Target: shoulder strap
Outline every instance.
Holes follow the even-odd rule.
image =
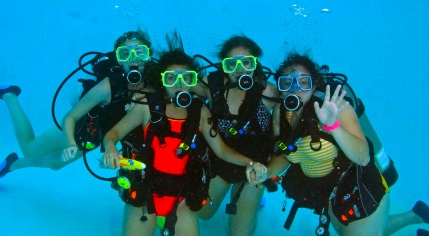
[[[302,117],[294,131],[286,118],[286,109],[281,105],[281,120],[284,121],[280,123],[280,136],[274,146],[274,151],[278,154],[288,154],[297,150],[296,144],[305,136],[310,135],[311,139],[310,148],[316,151],[321,149],[322,145],[320,141],[320,137],[330,142],[338,147],[338,145],[335,140],[332,136],[326,133],[319,130],[318,122],[319,122],[315,113],[313,106],[307,105],[302,108],[303,112]],[[312,104],[316,101],[323,104],[323,101],[317,96],[313,96],[308,104]]]
[[[224,115],[229,114],[229,108],[226,100],[224,96],[225,90],[225,85],[223,81],[223,77],[220,71],[216,71],[210,73],[207,78],[209,90],[212,98],[209,106],[212,116],[209,121],[212,122],[212,127],[209,134],[213,137],[217,135],[218,118]]]
[[[109,76],[109,80],[111,89],[111,103],[116,100],[121,99],[127,98],[128,94],[128,85],[122,73],[117,73]]]
[[[225,89],[225,85],[223,81],[223,77],[222,74],[218,71],[214,72],[211,72],[208,76],[207,81],[208,79],[208,84],[212,99],[211,104],[211,111],[213,115],[218,117],[222,115],[227,114],[229,113],[229,109],[227,103],[227,102],[224,96]]]
[[[166,104],[160,102],[164,100],[164,98],[160,92],[155,92],[147,94],[147,99],[151,117],[146,139],[145,142],[149,146],[152,142],[155,135],[159,138],[161,144],[165,144],[165,138],[167,134],[171,131],[171,125],[166,116],[165,117]]]
[[[201,114],[201,108],[203,105],[203,101],[198,97],[194,97],[190,105],[187,109],[187,117],[185,121],[182,126],[183,135],[182,136],[183,138],[177,153],[180,158],[189,152],[193,153],[198,148],[196,142],[199,131],[199,127]]]
[[[225,136],[225,138],[237,137],[241,134],[244,134],[250,123],[254,124],[253,128],[254,127],[258,133],[262,133],[261,128],[257,119],[257,114],[262,95],[264,88],[261,83],[255,83],[250,89],[246,91],[244,100],[239,109],[238,116],[238,122],[231,127],[228,132]]]

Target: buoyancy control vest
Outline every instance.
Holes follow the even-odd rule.
[[[346,95],[345,98],[355,110],[359,120],[362,130],[369,141],[369,145],[373,145],[374,154],[371,156],[374,157],[375,163],[377,167],[382,174],[388,185],[390,187],[394,185],[398,178],[398,174],[393,161],[386,153],[378,136],[377,135],[365,113],[365,107],[361,99],[357,97],[350,85],[347,82],[347,78],[344,74],[334,73],[323,73],[324,77],[325,83],[330,85],[331,93],[332,95],[338,85],[342,85],[342,89],[346,91]],[[287,152],[293,151],[294,147],[294,142],[296,142],[298,137],[293,140],[287,139],[284,136],[283,139],[277,139],[274,149],[277,154],[281,153],[288,154]],[[323,101],[325,95],[325,91],[317,90],[314,95]]]
[[[126,115],[125,105],[132,100],[128,97],[128,84],[124,77],[124,73],[115,73],[117,74],[112,74],[108,77],[111,89],[111,99],[110,103],[104,106],[97,106],[90,110],[86,115],[82,117],[76,122],[75,137],[76,142],[81,150],[85,149],[87,151],[97,148],[101,144],[105,134]],[[97,81],[80,79],[80,81],[84,87],[84,91],[81,97],[82,97],[97,84]],[[142,128],[136,129],[124,138],[124,140],[133,141],[134,144],[136,140],[135,139],[141,138]],[[101,151],[104,151],[103,146]]]
[[[302,207],[313,209],[316,214],[322,214],[321,219],[326,218],[327,212],[321,212],[326,210],[327,200],[333,189],[341,183],[340,178],[343,174],[348,176],[355,175],[354,179],[360,179],[357,184],[366,183],[373,193],[364,192],[360,193],[364,196],[374,194],[379,202],[385,191],[378,186],[383,185],[377,173],[382,173],[387,185],[390,186],[396,182],[398,176],[392,161],[388,171],[382,172],[377,163],[377,157],[375,153],[375,147],[371,139],[379,140],[364,113],[364,106],[360,99],[357,98],[350,86],[346,83],[347,79],[343,74],[325,74],[325,82],[331,85],[331,95],[339,83],[347,90],[348,97],[344,97],[356,111],[367,139],[371,158],[370,163],[364,167],[353,164],[340,149],[338,155],[333,164],[335,170],[325,177],[319,178],[309,178],[303,173],[299,164],[292,164],[288,169],[282,178],[282,186],[286,191],[286,196],[295,200],[284,227],[289,229],[298,208]],[[315,113],[313,106],[304,106],[301,121],[293,131],[285,116],[286,112],[284,106],[281,106],[281,120],[280,131],[281,135],[276,140],[274,151],[275,155],[283,154],[287,155],[298,150],[296,144],[301,141],[302,137],[310,135],[311,139],[310,147],[317,152],[320,148],[320,137],[338,146],[332,136],[318,129],[319,122]],[[316,101],[322,104],[326,92],[316,91],[308,104],[312,104]],[[329,225],[320,224],[316,232],[317,236],[326,234],[318,234],[319,230],[326,232]],[[373,212],[364,210],[368,215]],[[348,224],[346,220],[341,223]],[[337,78],[343,75],[345,78]],[[362,121],[365,122],[362,126]],[[361,118],[365,116],[363,120]]]
[[[79,98],[80,99],[88,93],[91,89],[105,78],[109,79],[111,90],[111,100],[109,104],[102,106],[99,105],[90,110],[86,115],[82,117],[76,122],[75,135],[76,142],[81,150],[91,150],[97,148],[101,143],[105,134],[126,115],[125,105],[132,102],[131,93],[137,91],[128,89],[129,81],[129,77],[118,63],[113,53],[107,53],[105,57],[98,59],[92,66],[96,79],[79,79],[78,81],[82,83],[83,91]],[[142,129],[135,129],[122,140],[123,148],[132,148],[132,143],[140,142]],[[143,72],[142,79],[150,76],[156,63],[151,61],[146,64]],[[146,81],[144,86],[148,86]]]
[[[233,115],[230,113],[225,94],[232,87],[243,87],[238,85],[232,85],[230,80],[225,85],[223,75],[220,71],[210,72],[207,80],[212,99],[210,108],[212,115],[212,134],[216,135],[218,132],[218,123],[220,119],[233,120],[235,123],[223,134],[222,138],[227,145],[238,152],[258,162],[266,164],[271,151],[272,141],[271,115],[269,121],[268,128],[263,130],[258,119],[258,112],[262,97],[262,94],[265,88],[264,84],[259,82],[252,82],[252,86],[246,90],[245,98],[238,111],[238,115]],[[214,158],[223,171],[231,171],[231,174],[224,173],[222,177],[229,181],[236,181],[242,178],[239,170],[243,169],[244,174],[244,167],[236,167],[232,164],[224,162],[218,158]],[[230,203],[226,205],[226,214],[235,214],[237,209],[236,204],[244,187],[245,181],[241,179],[242,183]],[[269,179],[263,183],[269,192],[274,192],[278,189],[277,185]]]
[[[299,164],[291,164],[282,178],[281,184],[286,193],[286,197],[291,198],[295,200],[289,214],[284,226],[288,230],[290,227],[298,208],[306,208],[313,209],[315,214],[327,217],[327,205],[333,193],[334,189],[338,189],[338,195],[344,194],[345,188],[340,186],[355,184],[359,186],[358,190],[362,196],[373,195],[374,204],[378,204],[385,192],[380,174],[374,163],[374,152],[372,144],[368,139],[371,160],[369,164],[365,166],[360,166],[351,162],[340,149],[332,136],[320,130],[318,126],[319,122],[312,105],[317,100],[321,105],[323,101],[314,95],[307,105],[303,107],[303,113],[297,126],[293,131],[291,126],[287,121],[285,116],[286,112],[285,108],[281,106],[281,120],[286,122],[280,122],[280,131],[282,139],[287,140],[295,140],[293,149],[288,149],[284,154],[297,151],[296,144],[303,137],[311,136],[310,148],[315,152],[319,151],[323,148],[320,139],[326,140],[334,145],[338,147],[338,155],[333,161],[333,171],[326,176],[317,178],[311,178],[306,176],[303,172]],[[355,206],[355,209],[347,209],[347,213],[358,209],[367,215],[362,214],[358,217],[363,217],[372,213],[377,207],[366,207],[367,201],[362,201],[362,206]],[[341,211],[350,206],[339,206],[335,208],[336,213],[343,214]],[[342,223],[346,224],[352,219],[351,215],[347,218],[345,216],[338,219],[347,219]],[[323,231],[326,232],[329,225],[323,227]],[[318,231],[322,228],[319,224]],[[347,180],[348,182],[343,181],[343,178]],[[362,188],[360,185],[366,185]],[[354,182],[357,178],[358,182]]]
[[[209,88],[212,98],[210,109],[212,114],[212,118],[213,124],[211,133],[217,134],[218,123],[219,119],[223,119],[236,120],[235,124],[228,128],[228,132],[222,137],[226,144],[244,155],[255,158],[255,161],[263,163],[267,163],[267,158],[271,149],[272,133],[271,123],[269,124],[267,130],[263,131],[258,121],[257,115],[260,102],[262,97],[262,93],[265,88],[263,84],[258,82],[254,83],[252,87],[246,91],[244,100],[240,107],[237,115],[233,115],[229,112],[229,108],[224,94],[228,88],[229,82],[224,85],[223,73],[216,71],[218,72],[211,72],[208,77],[208,82]],[[250,129],[253,133],[253,139],[257,139],[261,143],[257,143],[258,147],[258,153],[255,152],[249,145],[242,145],[248,142],[244,140],[251,134],[247,133]],[[266,153],[266,158],[260,156],[259,153]]]
[[[155,206],[151,195],[155,193],[159,195],[177,197],[177,200],[173,209],[167,216],[165,225],[161,232],[168,232],[168,235],[174,235],[174,229],[177,219],[176,210],[180,198],[184,197],[187,205],[192,211],[199,211],[208,197],[208,189],[210,181],[209,177],[211,170],[210,161],[207,144],[199,129],[201,109],[204,103],[202,99],[194,96],[190,105],[186,108],[188,116],[185,121],[175,120],[170,120],[165,114],[165,103],[159,93],[148,93],[147,98],[151,116],[150,123],[146,126],[141,145],[140,144],[138,149],[140,154],[136,156],[136,159],[145,163],[147,168],[143,171],[138,171],[120,170],[119,174],[135,180],[135,183],[131,183],[131,188],[126,190],[120,190],[120,195],[123,201],[138,207],[146,205],[150,214],[155,212]],[[179,139],[176,149],[175,157],[171,158],[187,159],[184,167],[173,166],[164,160],[154,160],[157,158],[164,158],[158,153],[165,151],[162,149],[172,144],[165,141],[169,138]],[[179,133],[176,126],[173,130],[172,125],[181,125]],[[165,155],[174,155],[172,152]],[[158,168],[155,168],[155,161]]]

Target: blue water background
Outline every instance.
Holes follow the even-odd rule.
[[[185,50],[191,54],[200,53],[216,61],[215,53],[218,45],[233,34],[244,33],[260,44],[265,54],[260,60],[265,66],[275,69],[289,50],[309,52],[319,64],[328,64],[332,71],[348,75],[350,83],[366,105],[366,112],[384,145],[385,149],[395,162],[400,175],[399,180],[391,190],[391,214],[410,210],[417,198],[429,202],[429,144],[429,105],[428,100],[429,56],[429,0],[401,1],[344,1],[234,0],[203,1],[191,0],[145,1],[131,0],[55,1],[43,0],[35,1],[24,0],[20,1],[2,1],[0,19],[0,84],[17,84],[24,90],[19,98],[37,134],[52,126],[51,109],[52,98],[59,84],[77,65],[78,58],[87,51],[112,51],[114,40],[124,32],[139,27],[147,29],[156,48],[165,47],[165,34],[177,28],[184,40]],[[0,235],[119,235],[122,221],[122,202],[108,184],[92,177],[85,169],[81,159],[60,171],[31,168],[14,172],[0,180]],[[317,217],[308,210],[300,210],[290,231],[286,231],[282,227],[287,214],[281,211],[284,194],[279,191],[273,194],[266,194],[266,204],[259,212],[260,219],[255,235],[312,235],[317,224]],[[20,152],[4,102],[0,102],[0,155],[1,159],[11,152]],[[76,96],[77,79],[85,75],[79,72],[65,87],[61,94],[56,108],[59,119],[70,109],[69,99]],[[227,220],[222,208],[212,220],[201,223],[201,235],[225,235]],[[114,176],[114,171],[98,170],[95,159],[102,156],[95,152],[89,155],[90,162],[97,172],[106,176]],[[429,229],[427,225],[410,226],[394,235],[414,235],[418,227]],[[289,199],[287,211],[293,203]]]

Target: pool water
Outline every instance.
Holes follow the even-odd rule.
[[[244,34],[255,40],[264,49],[264,56],[258,60],[274,71],[289,51],[308,52],[317,63],[330,65],[331,71],[346,74],[356,93],[365,103],[366,111],[387,152],[393,159],[400,176],[398,181],[391,189],[391,214],[409,211],[418,199],[429,202],[429,137],[429,102],[429,69],[429,2],[424,0],[414,1],[305,1],[232,1],[220,0],[216,1],[178,0],[152,1],[125,0],[61,1],[40,0],[36,1],[10,1],[2,3],[3,12],[0,16],[0,51],[3,56],[0,64],[1,84],[15,84],[21,87],[20,101],[33,125],[36,135],[53,125],[51,114],[51,104],[54,93],[63,79],[77,67],[78,58],[87,51],[107,52],[113,50],[113,41],[124,32],[140,27],[148,31],[155,47],[162,50],[165,46],[165,34],[177,29],[183,38],[186,52],[190,54],[202,54],[216,62],[215,53],[221,42],[234,34]],[[85,168],[81,159],[59,171],[33,168],[16,171],[0,179],[0,235],[120,235],[123,203],[107,183],[93,178]],[[299,210],[291,229],[287,231],[282,227],[293,201],[287,199],[286,212],[282,212],[284,192],[265,193],[265,205],[260,208],[258,225],[254,235],[313,235],[319,218],[307,209]],[[12,152],[20,153],[4,101],[0,103],[0,159]],[[70,106],[70,100],[76,97],[77,79],[86,75],[80,72],[68,82],[58,98],[56,113],[60,120]],[[227,217],[221,205],[219,212],[209,221],[200,221],[201,235],[226,235]],[[104,176],[113,176],[116,172],[97,168],[96,160],[102,156],[99,152],[93,152],[87,157],[95,171]],[[412,225],[394,235],[415,235],[417,228],[429,229],[429,225]]]

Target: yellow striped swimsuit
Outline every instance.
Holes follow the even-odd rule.
[[[305,136],[297,145],[297,151],[289,154],[286,158],[291,162],[300,164],[302,170],[306,176],[311,177],[322,177],[328,175],[333,169],[333,161],[338,155],[338,149],[335,145],[328,141],[321,138],[320,140],[322,147],[319,151],[315,151],[311,149],[310,144],[311,140],[311,136]],[[313,148],[317,149],[319,147],[319,143],[313,143]],[[287,119],[290,120],[292,113],[288,111],[287,115]],[[325,132],[320,126],[318,130]]]

